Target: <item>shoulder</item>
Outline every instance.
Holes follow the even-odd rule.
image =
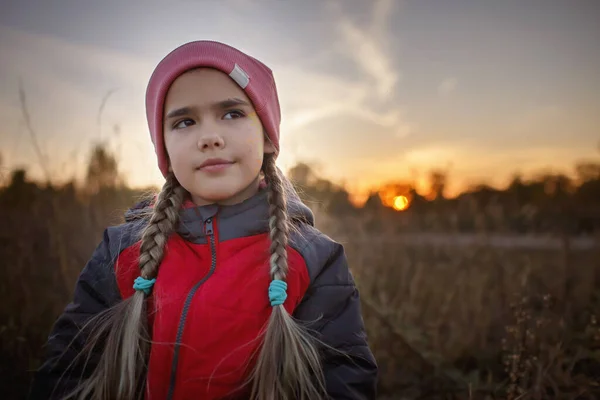
[[[320,231],[310,224],[297,224],[295,229],[290,235],[290,245],[304,258],[310,279],[311,286],[318,285],[354,285],[354,280],[349,270],[343,245]]]
[[[108,264],[112,265],[123,251],[132,246],[139,240],[140,234],[144,224],[143,221],[136,221],[134,222],[126,222],[118,225],[110,226],[105,229],[101,240],[98,244],[91,257],[89,262],[95,262],[94,265],[101,261],[104,266]]]
[[[124,217],[124,222],[120,224],[105,228],[103,243],[105,245],[110,257],[114,261],[120,254],[124,250],[130,247],[140,240],[142,231],[146,225],[148,220],[148,211],[149,201],[143,201],[136,204],[125,212]]]
[[[121,253],[124,250],[132,246],[140,240],[142,231],[146,225],[147,221],[145,218],[127,219],[127,217],[124,223],[106,228],[104,238],[107,248],[112,259],[116,259]]]
[[[103,265],[113,266],[123,251],[131,247],[140,240],[142,230],[147,225],[147,214],[146,209],[143,203],[138,203],[124,214],[124,222],[120,224],[107,227],[104,231],[102,239],[92,256],[90,261],[102,262]]]
[[[118,225],[108,227],[104,230],[102,239],[99,243],[88,261],[78,277],[77,286],[79,290],[86,288],[93,290],[106,300],[102,302],[107,305],[112,304],[123,296],[117,284],[118,278],[115,273],[115,267],[122,253],[139,241],[139,234],[145,223],[141,218],[134,220],[130,220]]]
[[[331,337],[339,336],[341,332],[352,326],[357,327],[360,321],[360,313],[354,308],[358,306],[358,292],[351,272],[348,265],[344,246],[310,225],[304,225],[300,230],[292,235],[291,246],[298,246],[298,251],[304,258],[307,270],[310,277],[310,282],[302,300],[294,312],[294,317],[299,320],[309,322],[311,329]],[[326,327],[330,327],[328,331],[323,331]],[[347,316],[341,315],[346,312]]]

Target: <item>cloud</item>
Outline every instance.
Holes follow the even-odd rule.
[[[331,48],[320,51],[320,58],[341,52],[341,61],[339,56],[333,62],[339,63],[341,68],[347,67],[346,59],[362,73],[358,76],[349,77],[328,68],[328,72],[323,72],[306,65],[302,68],[289,65],[273,65],[281,99],[283,115],[283,129],[299,132],[308,125],[315,127],[314,122],[327,120],[333,117],[346,118],[356,118],[373,125],[371,130],[390,132],[396,137],[403,137],[414,131],[414,126],[406,120],[403,107],[394,100],[394,92],[400,77],[400,71],[395,67],[385,48],[387,28],[393,1],[388,0],[375,2],[371,27],[362,29],[350,20],[339,3],[331,3],[334,20],[334,34],[338,41],[331,39]]]
[[[446,78],[439,84],[438,89],[438,93],[442,96],[448,95],[456,90],[456,89],[458,85],[458,81],[457,79],[452,77],[447,77],[449,78]]]
[[[391,0],[380,0],[374,4],[372,23],[368,29],[361,29],[342,12],[336,2],[337,16],[337,28],[342,40],[341,48],[344,55],[355,63],[375,85],[377,96],[382,100],[389,100],[393,95],[396,85],[400,79],[400,73],[398,69],[394,68],[393,63],[384,47],[385,41],[385,35],[391,13],[392,4]]]
[[[274,69],[279,91],[282,110],[282,130],[297,131],[310,124],[336,116],[341,118],[350,117],[359,118],[370,123],[375,127],[386,129],[391,129],[395,136],[402,137],[412,132],[413,126],[405,120],[402,107],[393,103],[385,107],[375,107],[369,99],[369,95],[372,89],[368,81],[351,81],[338,76],[287,65],[275,65]]]
[[[385,34],[388,27],[389,26],[390,16],[393,12],[394,0],[379,0],[374,3],[373,10],[371,31],[373,36],[382,42],[385,38]]]
[[[341,34],[345,41],[345,53],[349,57],[374,81],[377,95],[383,100],[389,99],[393,93],[395,86],[399,79],[399,73],[393,69],[390,61],[377,43],[363,31],[359,29],[347,19],[343,18],[339,23],[338,27]]]

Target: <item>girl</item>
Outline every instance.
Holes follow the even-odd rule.
[[[341,246],[314,228],[313,216],[275,164],[279,149],[280,108],[272,71],[261,62],[233,48],[217,42],[201,41],[186,44],[169,53],[153,71],[146,93],[147,118],[160,169],[167,180],[156,199],[142,203],[125,214],[125,224],[107,229],[101,242],[78,279],[73,300],[66,308],[49,335],[47,358],[36,374],[29,397],[33,399],[63,398],[120,399],[211,399],[240,398],[265,399],[375,399],[377,367],[366,338],[358,295]]]

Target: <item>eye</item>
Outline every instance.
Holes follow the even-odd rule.
[[[242,118],[246,115],[240,110],[231,110],[226,113],[223,118],[226,119],[235,119]]]
[[[195,123],[193,120],[189,119],[185,119],[183,120],[182,120],[173,125],[173,129],[181,129],[194,125]]]

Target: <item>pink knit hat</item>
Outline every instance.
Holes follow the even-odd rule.
[[[252,57],[230,46],[212,41],[196,41],[182,45],[171,52],[158,64],[151,77],[146,92],[146,111],[151,137],[158,159],[158,165],[164,177],[168,172],[168,162],[163,135],[163,125],[164,101],[168,90],[175,79],[188,70],[200,67],[210,67],[221,71],[228,75],[241,87],[252,102],[255,109],[269,138],[278,153],[279,149],[280,107],[276,87],[272,71],[264,64]]]

